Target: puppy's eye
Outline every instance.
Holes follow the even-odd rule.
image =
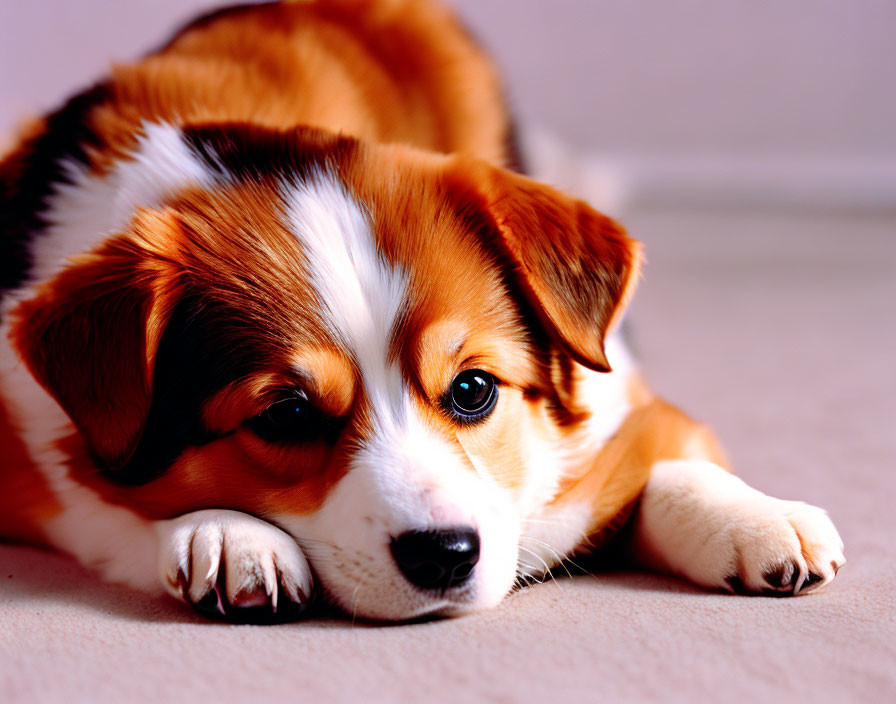
[[[262,414],[271,426],[283,431],[293,430],[300,426],[309,413],[310,405],[307,399],[304,395],[293,398],[283,399],[269,406]]]
[[[487,372],[477,369],[464,371],[457,375],[453,381],[449,392],[450,410],[460,419],[467,421],[474,421],[485,418],[494,408],[497,400],[498,392],[495,378]]]
[[[310,402],[304,392],[297,391],[269,405],[262,413],[248,420],[249,427],[263,439],[275,441],[309,441],[317,439],[326,434],[329,427],[324,417]]]

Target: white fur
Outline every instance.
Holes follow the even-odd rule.
[[[489,474],[476,474],[454,450],[424,425],[408,398],[400,416],[388,418],[374,438],[355,452],[349,471],[319,510],[307,516],[278,516],[278,520],[303,546],[330,596],[350,613],[381,618],[407,618],[427,613],[445,613],[495,606],[509,590],[514,582],[518,519],[509,493],[497,486]],[[406,531],[446,528],[461,526],[476,528],[481,539],[480,560],[470,581],[444,595],[423,594],[407,582],[398,570],[390,552],[390,540]]]
[[[580,380],[579,397],[590,413],[580,432],[574,433],[564,447],[544,447],[532,434],[520,438],[521,443],[528,441],[534,479],[521,501],[522,533],[520,540],[519,570],[522,575],[538,577],[551,570],[583,544],[593,521],[593,510],[589,502],[574,506],[564,502],[558,509],[550,505],[550,498],[554,496],[567,466],[580,466],[582,457],[594,457],[621,425],[631,410],[628,389],[632,375],[636,373],[636,366],[620,334],[612,333],[605,341],[605,351],[613,372],[606,373],[595,372],[580,366],[575,367]]]
[[[59,514],[47,521],[42,528],[55,546],[76,556],[80,562],[99,571],[105,578],[145,589],[158,589],[155,573],[156,544],[149,523],[128,510],[107,504],[93,491],[68,477],[67,456],[58,447],[59,440],[75,432],[71,421],[58,405],[31,376],[24,364],[16,356],[7,338],[4,324],[0,347],[0,391],[13,417],[19,421],[22,439],[32,460],[41,472],[62,508]]]
[[[518,571],[520,575],[539,579],[553,570],[583,545],[588,536],[588,531],[593,521],[593,507],[588,503],[569,504],[565,503],[559,508],[547,506],[521,520],[522,532],[519,540]]]
[[[614,331],[605,340],[605,354],[613,371],[608,373],[596,372],[578,365],[577,369],[582,379],[578,392],[590,415],[585,424],[585,435],[596,453],[622,425],[632,408],[629,398],[629,386],[632,377],[637,371],[636,365],[620,333]],[[580,454],[583,448],[579,447],[574,450]]]
[[[239,598],[241,606],[270,604],[276,614],[279,599],[285,597],[295,602],[302,602],[311,595],[312,581],[310,568],[301,550],[293,539],[275,526],[240,512],[225,510],[201,510],[167,521],[161,521],[156,524],[159,546],[159,577],[170,593],[177,598],[188,598],[195,604],[217,585],[220,571],[225,570],[226,600],[233,605]],[[223,605],[219,601],[219,608],[224,614]],[[281,587],[286,593],[278,594]]]
[[[301,243],[309,268],[310,279],[327,314],[326,320],[332,332],[352,353],[361,371],[368,397],[374,407],[387,406],[400,409],[403,385],[399,369],[389,357],[390,336],[406,295],[408,279],[401,269],[388,263],[377,249],[370,223],[361,208],[332,173],[317,170],[307,181],[283,186],[289,224]]]
[[[719,466],[706,461],[676,460],[659,462],[653,466],[634,521],[633,551],[638,559],[652,567],[684,576],[703,586],[731,589],[728,578],[738,577],[749,591],[759,592],[771,588],[763,576],[783,566],[789,572],[792,563],[800,572],[794,578],[793,592],[798,594],[810,571],[823,578],[811,588],[818,589],[830,582],[844,559],[842,542],[833,525],[823,510],[803,503],[772,498],[752,488]]]
[[[166,197],[189,185],[213,186],[219,180],[190,150],[183,140],[179,128],[167,124],[143,123],[143,135],[138,138],[138,145],[131,158],[119,160],[107,174],[97,175],[80,164],[68,163],[66,169],[70,184],[59,184],[49,202],[47,217],[50,225],[32,244],[34,262],[30,282],[47,281],[65,266],[67,258],[95,247],[107,236],[124,228],[138,207],[154,207],[162,203]]]

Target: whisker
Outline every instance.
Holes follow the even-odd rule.
[[[546,574],[550,576],[553,581],[554,577],[547,562],[539,555],[535,552],[525,547],[520,545],[519,549],[527,552],[537,559],[537,560],[543,564],[546,572]]]
[[[562,525],[563,521],[556,519],[542,519],[528,518],[526,519],[520,519],[520,523],[536,523],[550,525]]]
[[[542,545],[550,551],[554,556],[558,564],[564,568],[569,577],[573,576],[566,565],[567,563],[572,565],[585,574],[590,574],[588,570],[587,570],[567,556],[562,556],[553,546],[542,540],[529,536],[521,536],[521,541],[523,539],[532,541]]]
[[[304,537],[295,539],[300,544],[310,543],[314,543],[326,546],[334,550],[341,550],[341,548],[336,544],[330,541],[323,540]]]
[[[519,559],[518,562],[517,576],[524,576],[528,578],[532,576],[532,572],[536,569],[536,565],[531,564],[530,562]],[[523,568],[524,572],[519,571],[519,565]]]
[[[352,620],[351,624],[353,629],[355,626],[356,616],[357,596],[359,591],[363,584],[363,580],[360,580],[353,591],[352,598]]]
[[[556,564],[562,566],[570,577],[572,576],[567,568],[563,564],[563,560],[557,551],[551,546],[543,541],[527,536],[521,536],[521,540],[530,540],[546,547],[553,556],[556,561]],[[532,551],[522,547],[521,548],[533,554],[537,554]],[[547,567],[547,563],[539,557],[539,558]]]

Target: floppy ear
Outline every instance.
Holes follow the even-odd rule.
[[[603,345],[605,335],[621,313],[634,288],[640,264],[641,244],[628,237],[621,226],[584,203],[554,189],[508,171],[481,165],[471,167],[477,172],[480,193],[484,195],[487,209],[496,226],[498,247],[512,260],[522,289],[545,327],[577,362],[599,371],[610,371]]]
[[[152,371],[160,337],[177,297],[178,275],[174,262],[156,244],[172,241],[169,230],[177,225],[168,214],[145,211],[137,214],[129,232],[109,239],[95,251],[73,259],[71,265],[39,289],[36,296],[20,304],[12,313],[14,317],[11,338],[32,374],[63,408],[81,432],[98,464],[104,468],[118,468],[128,460],[138,441],[151,403]]]

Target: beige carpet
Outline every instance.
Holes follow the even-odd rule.
[[[385,627],[328,619],[274,627],[230,626],[203,622],[179,605],[104,585],[66,559],[22,547],[0,546],[0,703],[29,702],[354,701],[465,702],[731,702],[883,702],[896,700],[896,461],[896,356],[896,217],[717,214],[636,214],[626,219],[633,233],[647,243],[650,263],[631,318],[636,346],[658,390],[717,427],[740,474],[757,487],[782,498],[800,498],[828,508],[845,541],[848,564],[825,593],[797,599],[745,598],[705,592],[677,580],[617,571],[550,582],[517,592],[493,612],[455,620]]]

